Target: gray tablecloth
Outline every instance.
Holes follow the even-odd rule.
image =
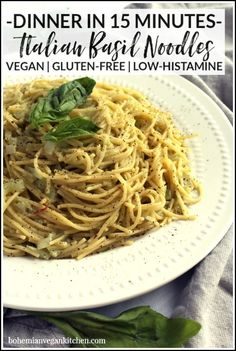
[[[232,227],[218,245],[201,263],[181,277],[161,288],[137,298],[117,304],[93,310],[108,315],[113,316],[129,308],[140,305],[149,305],[156,310],[168,316],[185,316],[199,321],[203,325],[200,333],[190,341],[186,347],[203,348],[233,348],[233,314],[232,297],[233,293],[232,282],[232,248],[233,244],[232,237]],[[194,77],[186,76],[191,82],[199,87],[209,95],[219,106],[232,123],[232,73],[233,69],[232,58],[232,4],[215,3],[201,4],[172,4],[172,7],[224,7],[226,11],[226,47],[225,52],[226,72],[225,76],[212,76]],[[35,345],[31,345],[15,343],[10,343],[10,338],[61,338],[63,334],[59,330],[48,323],[35,317],[26,315],[21,311],[4,309],[4,347],[39,347]],[[169,8],[169,3],[157,5],[158,6]],[[41,347],[48,347],[47,343],[39,345]],[[69,345],[60,345],[65,348]]]

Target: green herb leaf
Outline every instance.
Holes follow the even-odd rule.
[[[51,90],[46,97],[40,98],[39,99],[37,103],[32,108],[29,120],[33,127],[36,128],[43,124],[53,122],[57,122],[61,120],[64,120],[67,116],[67,114],[63,114],[57,113],[59,112],[54,109],[53,102],[52,104],[53,98],[54,90]]]
[[[41,125],[47,123],[57,122],[66,119],[69,112],[75,108],[82,105],[86,100],[91,93],[96,83],[94,80],[88,77],[77,79],[62,85],[59,88],[51,90],[46,97],[39,98],[38,102],[33,106],[30,116],[29,120],[33,127],[37,128]]]
[[[105,339],[106,344],[86,344],[87,347],[126,348],[134,348],[179,347],[188,341],[192,337],[198,333],[201,327],[199,323],[195,321],[182,318],[168,318],[153,310],[149,307],[137,307],[124,312],[114,318],[104,316],[96,313],[90,312],[51,313],[38,313],[40,317],[54,324],[64,332],[65,336],[91,339],[94,338],[98,339],[100,338]],[[79,343],[73,347],[81,345]]]
[[[90,135],[97,132],[99,129],[93,122],[85,118],[79,117],[77,118],[73,118],[73,119],[61,122],[58,126],[51,131],[45,134],[44,136],[44,140],[47,140],[55,142],[78,137],[85,135]]]
[[[54,91],[53,98],[53,104],[56,110],[60,113],[64,114],[68,113],[78,106],[82,105],[86,100],[87,96],[90,95],[96,83],[92,78],[84,77],[67,83],[62,85]]]

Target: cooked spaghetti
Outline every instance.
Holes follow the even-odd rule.
[[[189,212],[188,206],[198,202],[201,196],[201,187],[198,181],[192,176],[188,158],[188,150],[185,140],[192,135],[184,135],[175,127],[170,113],[162,111],[153,105],[139,92],[123,87],[101,83],[97,83],[92,93],[83,105],[72,110],[69,115],[71,119],[86,116],[99,127],[98,133],[70,139],[57,143],[43,140],[43,135],[53,127],[48,122],[37,130],[29,124],[29,117],[32,106],[41,97],[47,95],[50,90],[66,82],[65,80],[35,80],[29,83],[7,86],[4,93],[4,236],[4,254],[11,256],[22,256],[27,254],[39,258],[80,258],[119,246],[130,245],[135,237],[145,233],[154,227],[158,228],[174,220],[186,220],[195,218]]]

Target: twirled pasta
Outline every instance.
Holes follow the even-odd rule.
[[[40,258],[80,258],[118,246],[131,244],[133,237],[140,235],[154,227],[159,227],[178,219],[194,219],[189,213],[188,206],[197,202],[201,196],[201,185],[191,174],[185,140],[189,136],[185,136],[175,127],[170,113],[161,111],[150,103],[141,93],[127,88],[101,83],[97,83],[91,95],[83,106],[72,111],[69,117],[87,116],[100,127],[99,132],[91,136],[68,140],[57,144],[42,141],[42,136],[50,127],[46,125],[35,131],[29,124],[28,119],[32,104],[40,97],[46,95],[50,89],[60,86],[66,80],[35,80],[31,82],[7,87],[4,93],[4,163],[5,198],[4,211],[4,251],[6,255],[19,256],[27,254]]]

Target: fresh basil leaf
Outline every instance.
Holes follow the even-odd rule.
[[[56,111],[53,106],[52,102],[54,91],[55,90],[51,90],[48,94],[47,97],[39,98],[38,102],[34,105],[31,111],[30,118],[29,120],[33,127],[36,128],[45,123],[57,122],[66,118],[67,114],[61,114]]]
[[[55,142],[78,137],[85,135],[90,135],[97,132],[99,129],[93,122],[85,118],[79,117],[78,118],[74,118],[66,121],[61,122],[58,126],[51,131],[49,132],[44,135],[44,140],[47,140]]]
[[[80,336],[77,330],[75,329],[68,323],[64,320],[58,319],[60,318],[55,318],[52,316],[47,316],[45,319],[49,322],[53,324],[63,331],[66,336],[72,338],[76,338],[76,337],[80,338]]]
[[[69,112],[70,112],[75,108],[82,105],[86,100],[88,96],[92,91],[96,83],[93,79],[86,77],[77,79],[62,85],[59,88],[49,91],[48,95],[39,99],[38,101],[33,107],[30,114],[29,120],[33,127],[37,128],[41,125],[47,123],[57,122],[66,119]]]
[[[162,329],[162,336],[159,342],[159,347],[179,347],[184,344],[192,337],[198,333],[201,328],[201,326],[197,321],[181,318],[170,318],[172,319],[167,319],[166,327]],[[171,339],[170,337],[171,334]]]
[[[71,325],[63,320],[61,320],[57,318],[47,316],[46,318],[43,318],[60,329],[63,330],[65,336],[70,338],[73,339],[81,340],[80,344],[79,342],[78,342],[81,348],[85,348],[87,347],[86,344],[85,345],[83,341],[85,338],[85,336],[81,334],[79,334],[77,330],[72,327]]]
[[[85,77],[63,84],[59,88],[55,90],[52,98],[53,100],[53,104],[56,110],[60,113],[68,113],[77,107],[83,104],[86,100],[88,95],[90,95],[96,83],[92,78]]]
[[[93,89],[96,84],[96,81],[88,77],[82,77],[84,78],[80,78],[76,80],[79,83],[83,86],[86,91],[87,95],[90,95],[92,93]]]
[[[67,326],[71,326],[73,333],[77,330],[78,336],[75,332],[74,336],[90,339],[99,338],[105,339],[106,344],[87,344],[86,347],[127,348],[134,348],[179,347],[188,341],[192,337],[198,333],[201,327],[199,323],[195,321],[182,318],[168,318],[153,310],[149,307],[137,307],[124,312],[114,318],[104,316],[97,313],[80,311],[82,312],[56,313],[39,313],[38,315],[44,319],[54,324],[62,330],[66,336],[72,336],[72,332]],[[72,346],[79,346],[78,344]]]

